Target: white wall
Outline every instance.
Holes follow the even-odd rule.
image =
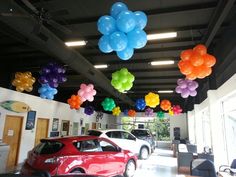
[[[79,111],[73,110],[70,109],[68,104],[58,102],[50,100],[43,99],[39,97],[10,90],[0,87],[0,102],[8,100],[20,101],[25,103],[29,105],[31,109],[36,111],[36,115],[35,128],[37,123],[37,118],[45,118],[49,119],[49,125],[48,136],[52,128],[52,118],[59,118],[59,130],[61,126],[61,120],[70,120],[70,133],[72,132],[72,128],[73,122],[80,122],[80,119],[83,118],[83,126],[85,126],[85,123],[90,123],[90,128],[92,122],[96,122],[96,113],[90,116],[83,113],[84,109],[80,107]],[[18,163],[22,163],[27,156],[27,152],[34,147],[35,130],[25,130],[25,128],[27,113],[18,113],[12,112],[0,107],[0,139],[2,139],[6,115],[11,115],[20,116],[24,117],[23,120],[21,140],[19,154]],[[113,116],[104,113],[103,118],[98,121],[102,124],[102,128],[105,127],[105,124],[109,124],[111,125],[115,124],[116,120]],[[79,132],[81,132],[81,127],[79,127]]]

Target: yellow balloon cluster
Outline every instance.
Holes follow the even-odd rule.
[[[12,85],[15,86],[17,91],[22,92],[25,90],[25,91],[30,92],[33,90],[33,84],[35,83],[35,79],[32,75],[31,72],[26,72],[22,73],[20,72],[16,72],[15,74],[15,78],[12,82]]]
[[[174,114],[172,107],[171,107],[168,112],[169,114],[169,115],[173,116]]]
[[[147,106],[154,108],[158,105],[159,105],[160,101],[159,96],[160,95],[150,92],[146,95],[145,96],[145,101]]]
[[[116,116],[120,116],[119,115],[121,112],[120,107],[119,106],[115,107],[112,111],[112,115]]]

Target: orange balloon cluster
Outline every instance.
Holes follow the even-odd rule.
[[[35,79],[32,75],[31,72],[26,72],[22,73],[20,72],[16,72],[15,74],[15,78],[12,82],[12,85],[15,86],[17,91],[22,92],[25,90],[25,91],[30,92],[33,90],[33,84],[35,83]]]
[[[202,79],[208,76],[212,73],[212,71],[211,67],[215,65],[216,61],[216,59],[214,56],[207,53],[207,49],[205,45],[200,44],[191,49],[190,49],[182,51],[180,57],[181,59],[178,64],[179,69],[182,74],[186,75],[186,78],[190,80],[194,80],[197,78]]]
[[[128,116],[133,117],[137,116],[136,115],[136,111],[132,109],[131,108],[128,112]]]
[[[171,102],[168,100],[162,100],[160,105],[161,109],[166,110],[164,111],[168,111],[171,107]]]
[[[80,100],[82,99],[77,95],[72,95],[71,98],[68,99],[67,102],[70,106],[71,109],[79,109],[81,104],[84,103]]]

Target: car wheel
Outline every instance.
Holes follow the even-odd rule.
[[[146,147],[142,147],[140,151],[140,159],[147,159],[149,154],[148,148]]]
[[[135,162],[133,160],[129,160],[126,165],[125,172],[124,173],[124,177],[130,177],[134,176],[135,171],[136,169]]]

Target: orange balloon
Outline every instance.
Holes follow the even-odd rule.
[[[208,67],[204,66],[206,65],[202,65],[200,66],[199,67],[199,72],[197,76],[199,79],[202,79],[206,77],[208,72]]]
[[[207,53],[207,49],[205,45],[201,44],[199,44],[193,48],[193,51],[201,55],[203,55]]]
[[[128,112],[128,116],[133,117],[137,116],[136,115],[136,111],[132,109],[131,108]]]
[[[214,66],[216,62],[216,58],[212,55],[208,54],[204,54],[206,55],[203,55],[204,63],[203,64],[208,67],[210,67]]]
[[[67,102],[70,106],[71,109],[79,109],[81,104],[83,103],[81,100],[80,96],[76,95],[72,95],[71,98],[68,99]]]
[[[187,75],[191,73],[193,68],[193,67],[189,61],[186,61],[180,60],[178,64],[179,69],[180,67],[180,72],[185,75]]]
[[[190,80],[194,80],[198,77],[193,73],[189,73],[191,74],[186,75],[186,78]]]
[[[187,49],[189,50],[185,50],[181,52],[180,57],[181,59],[185,61],[185,60],[189,60],[193,52],[193,50],[191,49]]]
[[[209,76],[212,72],[212,68],[211,67],[207,67],[206,72],[206,76]]]
[[[171,102],[168,100],[162,100],[161,103],[160,107],[162,107],[160,108],[166,111],[169,110],[171,106]]]
[[[202,56],[203,55],[198,54],[200,53],[194,52],[193,53],[191,56],[190,61],[193,66],[199,66],[203,64],[204,60]]]
[[[192,73],[191,74],[196,77],[197,77],[200,72],[200,68],[198,67],[193,67]]]

